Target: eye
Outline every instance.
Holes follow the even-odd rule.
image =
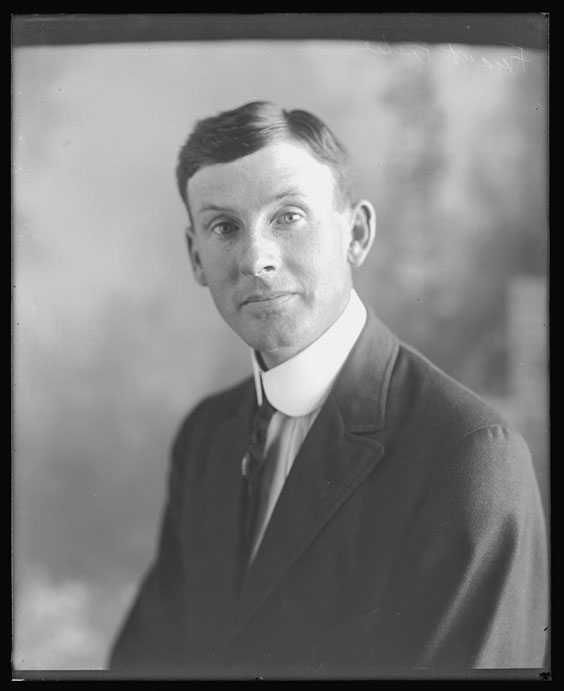
[[[222,221],[217,223],[212,227],[212,231],[216,234],[220,236],[227,236],[232,234],[237,231],[237,226],[233,222],[227,221]]]
[[[295,211],[289,211],[284,213],[279,217],[279,221],[286,225],[291,225],[296,223],[301,220],[304,216],[300,213]]]

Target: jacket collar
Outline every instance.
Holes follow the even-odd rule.
[[[363,434],[384,429],[388,390],[392,372],[399,348],[399,342],[396,336],[383,324],[369,307],[367,311],[367,320],[359,337],[344,365],[333,389],[333,393],[348,432]]]

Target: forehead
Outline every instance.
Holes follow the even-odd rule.
[[[193,213],[197,213],[207,206],[232,207],[268,204],[289,193],[307,198],[310,203],[332,203],[335,189],[335,180],[331,168],[317,160],[303,145],[286,142],[280,142],[263,148],[249,155],[231,162],[211,165],[201,168],[188,182],[188,196]]]

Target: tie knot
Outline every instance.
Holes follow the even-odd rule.
[[[262,464],[267,433],[268,426],[276,410],[270,403],[265,396],[261,405],[255,413],[252,421],[250,439],[250,445],[243,461],[242,470],[244,476],[252,480],[256,477]]]
[[[253,427],[261,427],[268,426],[269,423],[276,410],[270,403],[264,395],[263,401],[255,413],[253,420]]]
[[[266,438],[266,432],[272,417],[276,411],[276,410],[264,396],[263,402],[254,415],[251,427],[251,444],[263,444]]]

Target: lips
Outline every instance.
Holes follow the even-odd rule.
[[[255,304],[259,305],[263,303],[268,306],[269,302],[273,304],[282,299],[290,297],[295,294],[291,291],[275,291],[273,292],[265,292],[255,293],[245,297],[241,302],[241,305],[251,305]]]

